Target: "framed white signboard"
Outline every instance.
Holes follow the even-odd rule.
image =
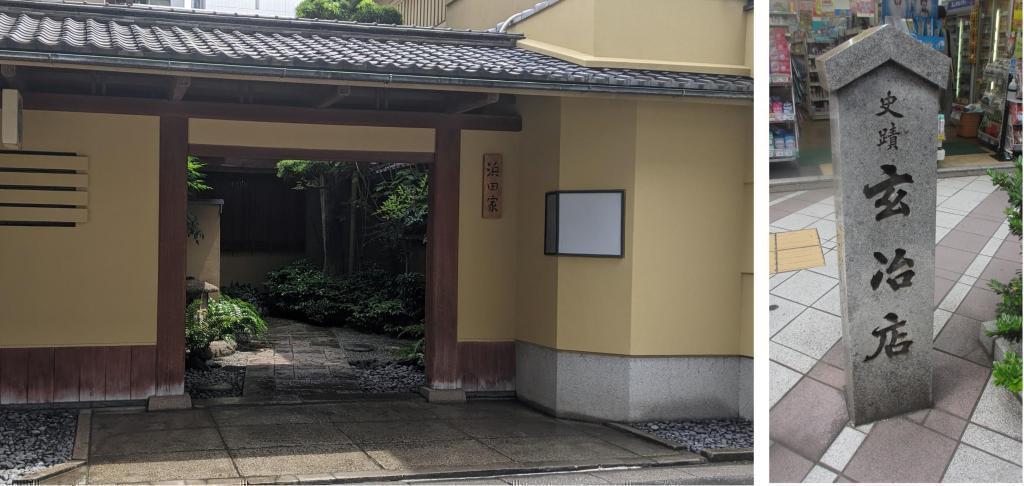
[[[545,254],[555,255],[609,257],[624,257],[624,190],[578,190],[550,192],[546,194],[545,209]]]

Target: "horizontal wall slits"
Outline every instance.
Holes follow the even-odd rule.
[[[0,158],[0,224],[12,225],[27,224],[75,224],[88,222],[88,193],[89,177],[88,172],[89,158],[84,156],[1,153]]]
[[[51,155],[29,154],[3,153],[0,156],[0,168],[5,169],[26,169],[49,170],[88,171],[88,157],[69,155]]]

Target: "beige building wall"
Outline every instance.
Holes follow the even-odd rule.
[[[743,272],[752,245],[747,194],[744,180],[752,165],[752,116],[750,106],[702,103],[664,102],[640,102],[638,108],[636,193],[634,247],[631,353],[635,355],[737,355],[750,348],[739,345],[743,325]]]
[[[199,280],[207,282],[219,287],[221,283],[221,257],[220,244],[221,238],[220,225],[221,205],[216,203],[204,201],[190,201],[188,205],[189,212],[197,218],[198,225],[204,236],[197,241],[193,239],[187,239],[186,277],[193,277]]]
[[[89,157],[89,219],[73,227],[0,227],[0,347],[18,347],[155,344],[157,289],[159,123],[157,117],[38,111],[24,111],[24,150],[74,153]]]
[[[518,209],[515,199],[518,189],[520,154],[520,134],[515,132],[475,131],[464,130],[461,136],[459,236],[458,313],[458,339],[464,341],[506,341],[515,339],[517,314],[516,287],[517,250],[516,243]],[[501,154],[503,159],[503,204],[501,219],[482,219],[483,154]]]
[[[562,256],[547,256],[558,263],[558,349],[619,354],[630,354],[630,301],[633,288],[633,267],[634,195],[635,155],[637,140],[637,105],[635,101],[591,98],[565,98],[562,103],[559,179],[559,190],[596,189],[625,189],[625,233],[624,258],[605,258]]]
[[[516,236],[517,263],[515,274],[503,277],[516,281],[516,318],[515,339],[553,348],[557,346],[558,314],[558,259],[544,254],[544,194],[558,189],[560,150],[560,135],[562,120],[562,98],[531,96],[516,99],[523,121],[521,136],[521,158],[518,170],[519,179],[517,192],[508,196],[506,202],[518,205],[518,218]]]
[[[514,14],[532,7],[540,0],[445,0],[446,4],[446,20],[441,26],[463,29],[486,30],[493,28]],[[407,2],[424,1],[422,0],[403,0]]]

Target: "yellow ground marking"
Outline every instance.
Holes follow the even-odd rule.
[[[819,238],[815,228],[801,230],[769,234],[769,262],[771,274],[820,267],[825,265]]]

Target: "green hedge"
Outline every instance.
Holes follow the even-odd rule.
[[[307,261],[298,261],[266,275],[267,298],[271,312],[275,314],[321,325],[336,326],[346,326],[362,331],[414,338],[422,336],[422,326],[416,327],[423,322],[425,291],[424,276],[418,273],[404,273],[395,275],[379,270],[372,270],[341,277],[328,276]]]

